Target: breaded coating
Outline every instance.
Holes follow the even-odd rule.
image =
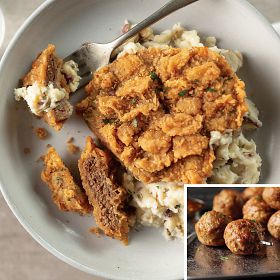
[[[52,198],[54,202],[60,210],[65,211],[77,212],[82,215],[89,214],[92,210],[92,208],[88,201],[88,199],[82,188],[81,188],[75,183],[73,178],[68,168],[66,167],[54,148],[50,147],[45,155],[44,160],[45,165],[43,170],[41,174],[41,178],[49,187],[52,192]]]
[[[52,83],[55,87],[64,89],[69,95],[70,89],[65,77],[61,71],[63,64],[63,60],[57,57],[55,53],[55,45],[49,44],[47,48],[40,53],[36,59],[32,64],[32,68],[22,79],[24,88],[30,86],[36,83],[40,86],[44,86],[47,87],[49,83]],[[57,131],[61,129],[65,120],[69,118],[72,113],[73,109],[72,105],[66,100],[61,100],[57,107],[48,111],[43,113],[41,117],[47,123]]]
[[[45,128],[41,127],[37,127],[39,128],[35,128],[36,136],[41,140],[46,140],[44,139],[48,138],[48,132]]]
[[[134,54],[127,54],[95,72],[92,81],[85,87],[88,95],[77,107],[77,112],[81,113],[91,129],[97,136],[139,180],[148,183],[162,181],[171,181],[189,183],[204,183],[211,174],[212,166],[215,156],[209,145],[210,131],[224,132],[229,129],[237,130],[241,127],[244,114],[248,111],[245,102],[245,85],[236,75],[223,57],[205,47],[197,47],[190,50],[186,49],[172,48],[163,49],[151,48],[141,50]]]
[[[78,164],[82,180],[83,186],[88,196],[90,202],[93,207],[93,213],[97,226],[108,236],[119,240],[126,244],[128,243],[128,234],[129,230],[128,215],[125,211],[126,206],[128,202],[128,195],[124,187],[123,187],[117,183],[116,164],[108,153],[96,147],[91,137],[88,137],[86,141],[86,145]]]
[[[70,93],[70,89],[64,76],[61,72],[61,68],[63,63],[63,60],[57,57],[55,53],[55,45],[49,44],[47,48],[40,53],[32,64],[32,67],[29,73],[26,74],[23,78],[23,86],[28,86],[32,85],[36,82],[41,86],[47,86],[50,82],[61,88],[63,88]]]

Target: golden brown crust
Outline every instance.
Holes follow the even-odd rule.
[[[42,115],[43,120],[47,123],[57,131],[61,130],[65,121],[70,117],[73,111],[73,107],[72,106],[69,102],[68,100],[63,100],[58,103],[56,108],[50,110]]]
[[[262,195],[264,188],[265,187],[247,187],[243,192],[243,197],[245,201],[246,201],[253,197],[254,196],[258,195]]]
[[[280,210],[280,187],[265,187],[263,192],[262,196],[265,202],[272,208],[278,210]]]
[[[70,93],[70,89],[64,76],[61,71],[63,60],[59,58],[55,55],[55,46],[50,44],[49,44],[47,48],[41,52],[33,63],[31,69],[22,79],[24,87],[30,86],[36,83],[40,86],[45,86],[47,87],[49,83],[52,83],[55,87],[62,88],[69,94]],[[65,100],[60,103],[60,108],[52,109],[48,112],[42,114],[42,119],[52,127],[58,131],[62,128],[63,124],[67,118],[71,115],[72,111],[72,107],[69,102]],[[61,112],[62,110],[64,113],[63,118]]]
[[[260,242],[264,240],[264,232],[261,225],[257,222],[249,220],[244,219],[241,219],[230,222],[226,227],[224,233],[224,237],[226,245],[232,253],[240,255],[249,255],[254,254],[260,251],[263,246]]]
[[[128,235],[129,229],[128,220],[128,216],[124,209],[126,207],[128,196],[126,190],[121,186],[116,183],[116,176],[112,160],[109,154],[102,150],[96,147],[91,137],[88,137],[86,141],[86,145],[78,164],[82,180],[83,186],[88,196],[90,202],[94,209],[93,213],[97,226],[108,236],[119,240],[126,244],[128,243]]]
[[[189,50],[170,48],[163,50],[152,48],[142,50],[135,54],[126,54],[109,65],[102,68],[95,73],[93,79],[86,87],[88,95],[77,107],[77,111],[81,113],[91,129],[101,140],[123,163],[133,174],[136,178],[146,183],[161,181],[174,181],[188,183],[203,183],[211,174],[214,155],[209,146],[210,131],[215,130],[222,132],[228,129],[236,130],[240,128],[246,111],[244,83],[239,80],[223,57],[203,47]]]
[[[73,178],[68,168],[66,167],[54,148],[52,147],[48,149],[44,159],[45,166],[41,174],[42,179],[49,187],[52,192],[52,198],[54,202],[60,210],[65,211],[73,211],[83,215],[90,213],[93,210],[89,203],[87,197],[81,188],[75,183]]]
[[[263,200],[261,195],[256,195],[252,197],[243,205],[243,218],[246,219],[253,220],[260,223],[264,228],[266,228],[268,220],[274,212],[272,208],[270,208],[268,204]]]
[[[270,218],[267,225],[268,230],[271,235],[275,238],[279,240],[280,240],[280,210],[279,210],[273,214]]]
[[[244,204],[243,196],[241,195],[243,194],[238,191],[229,189],[224,189],[214,196],[213,203],[213,210],[224,214],[233,218],[234,219],[238,219],[242,217],[242,208]]]
[[[35,128],[36,135],[40,140],[44,140],[48,138],[48,132],[45,128],[41,127],[37,127],[39,128]]]
[[[41,86],[47,86],[51,82],[56,86],[60,88],[64,88],[70,94],[70,89],[64,76],[61,72],[61,68],[63,63],[63,60],[57,57],[55,53],[55,45],[49,44],[47,48],[41,52],[33,62],[32,65],[31,70],[24,76],[22,80],[23,82],[23,86],[26,87],[32,85],[37,82]]]
[[[232,222],[232,218],[216,211],[212,210],[204,213],[195,225],[195,231],[200,242],[205,245],[210,246],[221,246],[225,245],[225,242],[223,237],[224,231],[228,223]]]

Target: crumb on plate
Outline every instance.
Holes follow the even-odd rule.
[[[23,154],[27,154],[26,155],[31,153],[31,149],[27,147],[25,147],[23,151],[25,153]]]
[[[39,128],[35,128],[36,136],[41,140],[45,140],[48,136],[49,135],[47,130],[46,129],[42,127],[37,127]]]

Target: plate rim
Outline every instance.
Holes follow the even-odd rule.
[[[1,49],[4,42],[6,27],[4,14],[1,8],[0,9],[0,49]]]
[[[32,237],[33,239],[49,252],[55,256],[62,261],[70,265],[79,270],[86,272],[86,273],[100,277],[113,279],[120,280],[128,279],[130,278],[111,275],[102,271],[97,270],[93,268],[83,264],[67,256],[60,252],[47,241],[38,234],[33,228],[26,218],[22,216],[16,205],[14,205],[8,193],[3,186],[2,179],[0,176],[0,189],[3,196],[7,204],[18,221],[23,227]],[[8,58],[10,53],[13,49],[21,35],[32,22],[35,18],[39,16],[43,11],[58,0],[46,0],[36,9],[32,13],[24,22],[17,31],[9,43],[0,61],[0,73],[1,73],[3,66],[6,62]],[[246,0],[237,0],[240,4],[249,9],[253,11],[266,28],[280,40],[280,36],[272,26],[270,22],[250,3]]]

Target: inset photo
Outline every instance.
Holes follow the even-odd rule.
[[[187,205],[185,212],[186,224],[185,249],[186,279],[210,279],[225,278],[236,279],[250,277],[267,277],[280,276],[280,187],[274,186],[250,186],[238,187],[235,185],[224,186],[216,185],[212,187],[202,187],[200,186],[188,187],[185,190]]]

